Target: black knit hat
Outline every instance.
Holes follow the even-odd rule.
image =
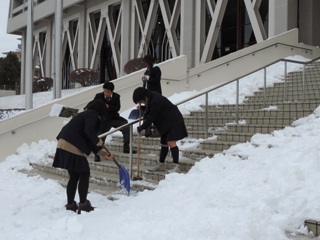
[[[114,90],[114,84],[111,82],[105,82],[103,86],[103,89],[107,89],[113,92]]]
[[[105,104],[102,100],[91,100],[93,101],[89,102],[85,109],[92,110],[96,111],[101,119],[106,119],[107,115],[107,108]]]
[[[136,104],[143,100],[145,100],[149,93],[149,92],[146,88],[142,87],[139,87],[135,89],[133,93],[133,102]]]

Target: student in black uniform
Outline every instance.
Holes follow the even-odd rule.
[[[136,129],[139,133],[143,130],[146,129],[153,123],[157,129],[161,136],[160,143],[161,143],[161,147],[159,159],[159,163],[154,167],[149,169],[149,171],[161,171],[165,170],[165,165],[164,163],[169,150],[170,149],[173,160],[173,168],[168,172],[180,172],[179,161],[179,149],[176,142],[188,136],[186,128],[183,117],[179,110],[177,106],[173,104],[165,97],[156,92],[152,92],[148,90],[143,87],[139,87],[134,90],[133,95],[133,102],[136,104],[145,104],[144,123]]]
[[[94,100],[100,100],[104,102],[107,108],[107,118],[101,121],[100,133],[108,132],[112,127],[117,128],[129,122],[126,119],[120,116],[119,111],[121,107],[120,95],[114,91],[114,84],[111,82],[106,82],[103,86],[103,92],[97,93],[94,98]],[[120,130],[123,135],[123,153],[130,153],[130,128],[129,126]],[[97,154],[95,157],[95,161],[100,161],[100,158]],[[137,153],[134,149],[132,153]],[[105,141],[105,138],[102,139]]]
[[[144,87],[150,91],[154,91],[160,93],[158,94],[162,94],[161,83],[161,70],[159,66],[155,63],[155,58],[151,55],[146,55],[143,59],[147,66],[147,68],[142,79],[143,83],[143,87]]]
[[[67,203],[65,206],[67,210],[78,211],[82,211],[81,210],[89,212],[94,209],[87,197],[89,185],[90,169],[86,156],[93,152],[111,160],[114,158],[108,155],[108,152],[102,148],[103,142],[98,136],[98,132],[100,128],[100,119],[105,119],[107,116],[107,109],[104,103],[99,100],[94,100],[87,106],[86,110],[78,114],[74,117],[62,128],[57,137],[58,143],[53,163],[53,167],[65,169],[67,170],[70,178],[68,182],[66,191],[67,195]],[[80,200],[79,205],[74,201],[77,188],[78,190]]]

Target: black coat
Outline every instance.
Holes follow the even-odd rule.
[[[88,156],[91,152],[97,153],[102,148],[97,146],[98,141],[99,143],[98,133],[100,126],[100,122],[99,117],[97,112],[93,110],[85,110],[74,117],[62,128],[57,137],[58,141],[61,138],[72,144]]]
[[[141,130],[146,129],[153,123],[160,134],[161,135],[165,134],[167,131],[176,126],[179,126],[183,131],[182,135],[185,135],[186,131],[183,117],[179,110],[177,106],[172,103],[165,97],[156,92],[150,92],[150,94],[148,97],[148,102],[145,110],[143,123],[141,126]]]
[[[148,75],[150,80],[146,81],[147,86],[145,87],[150,91],[158,92],[158,93],[162,94],[161,83],[161,73],[162,75],[160,68],[157,66],[152,67],[154,68],[149,69],[149,68],[145,71],[145,75]]]
[[[110,106],[109,107],[107,113],[107,121],[112,119],[116,119],[120,117],[119,113],[118,113],[121,107],[120,95],[114,92],[112,93],[112,97],[109,102],[106,100],[103,92],[102,92],[95,95],[94,100],[101,100]]]

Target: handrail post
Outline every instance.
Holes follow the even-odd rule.
[[[288,101],[287,86],[287,61],[284,61],[285,65],[284,72],[285,81],[284,86],[284,98],[287,102]]]
[[[303,97],[302,99],[304,102],[305,98],[305,72],[306,64],[303,64],[303,72],[302,85]]]
[[[209,138],[208,137],[208,110],[209,112],[208,107],[209,109],[208,104],[208,91],[205,95],[205,110],[206,108],[205,113],[205,130],[206,128],[205,133],[205,139]]]
[[[237,79],[236,82],[236,122],[238,125],[239,119],[239,79]]]
[[[135,125],[130,125],[130,149],[129,164],[129,175],[131,179],[132,176],[133,166],[132,162],[133,164],[133,126]]]
[[[263,103],[265,107],[267,107],[266,104],[266,89],[267,75],[266,67],[264,67],[264,83],[263,98]]]

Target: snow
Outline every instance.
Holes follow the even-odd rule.
[[[60,104],[55,103],[55,105],[54,103],[49,114],[49,116],[54,117],[52,116],[56,116],[58,117],[60,113],[64,106]]]
[[[78,214],[65,210],[66,196],[65,189],[58,183],[52,180],[45,180],[40,177],[30,177],[17,171],[21,169],[30,169],[30,162],[50,162],[48,155],[55,152],[56,143],[43,139],[29,145],[25,143],[17,149],[17,154],[10,155],[0,163],[0,187],[1,199],[0,239],[19,240],[52,240],[59,239],[96,240],[109,239],[126,240],[131,239],[148,240],[152,239],[199,240],[213,239],[218,240],[280,240],[299,233],[308,234],[304,224],[305,219],[319,219],[320,213],[319,201],[320,197],[319,185],[320,179],[320,106],[311,115],[297,120],[293,125],[269,134],[255,134],[249,142],[238,144],[212,158],[206,157],[199,162],[186,174],[169,173],[153,192],[146,190],[130,197],[122,196],[118,201],[109,201],[105,196],[95,193],[90,193],[88,198],[96,208],[94,212]],[[209,96],[211,104],[235,103],[235,86],[219,90]],[[241,100],[246,95],[252,95],[254,90],[264,85],[258,73],[247,77],[248,81],[241,81]],[[282,65],[276,64],[268,69],[268,85],[280,80],[283,70]],[[20,96],[0,98],[0,108],[6,106],[24,108],[24,102],[19,100]],[[179,107],[184,114],[197,109],[204,99],[200,98]],[[174,95],[170,97],[173,102],[177,102],[196,93],[195,90]],[[51,100],[50,94],[34,94],[34,101],[42,104]],[[197,144],[202,140],[186,139],[187,141],[178,143],[181,149]],[[290,71],[298,69],[299,65],[289,64]],[[302,57],[294,56],[298,61]]]

